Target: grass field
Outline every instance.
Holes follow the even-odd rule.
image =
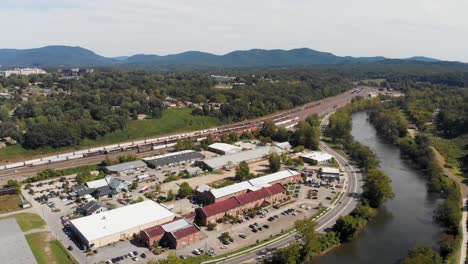
[[[29,234],[25,236],[36,260],[40,264],[44,264],[55,263],[59,264],[74,263],[78,263],[68,252],[59,241],[52,238],[50,232],[39,232],[35,233]]]
[[[22,148],[19,144],[0,149],[0,160],[5,161],[47,154],[55,152],[80,149],[90,147],[109,144],[141,138],[176,132],[197,130],[209,127],[220,125],[222,123],[217,119],[212,117],[200,116],[195,116],[191,115],[191,109],[187,108],[181,109],[166,109],[160,119],[131,120],[129,122],[127,130],[109,134],[95,140],[86,139],[81,141],[80,146],[56,149],[50,148],[46,148],[34,150],[29,150]]]
[[[18,195],[3,195],[5,196],[0,196],[0,213],[5,213],[14,211],[19,210],[21,209],[20,204],[21,206],[21,200]]]
[[[445,159],[447,163],[451,168],[452,171],[457,175],[462,176],[463,174],[460,167],[460,158],[468,154],[468,135],[464,135],[453,139],[445,139],[437,137],[432,137],[431,140],[432,145],[434,146]]]
[[[20,213],[1,218],[0,219],[13,218],[15,218],[22,231],[25,232],[34,229],[42,228],[44,227],[46,223],[44,221],[39,215],[31,213]]]

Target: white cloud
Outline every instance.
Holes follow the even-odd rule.
[[[290,48],[307,47],[340,55],[404,57],[419,55],[431,56],[443,59],[468,61],[468,16],[464,15],[468,7],[468,1],[462,0],[391,0],[288,0],[238,0],[234,1],[218,0],[116,0],[72,1],[48,0],[7,0],[0,10],[0,22],[3,26],[1,47],[28,48],[56,44],[82,46],[106,56],[128,55],[138,53],[168,54],[189,50],[201,50],[220,54],[239,49],[262,48]]]

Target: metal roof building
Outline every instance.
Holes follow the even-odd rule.
[[[203,160],[196,163],[199,166],[205,169],[211,170],[215,170],[229,167],[231,165],[237,164],[243,161],[252,161],[256,160],[261,159],[267,156],[272,152],[280,153],[284,151],[276,146],[265,146],[254,149],[245,151],[243,151],[232,154],[221,156],[216,157]]]
[[[330,167],[321,167],[319,170],[318,175],[322,178],[331,178],[338,179],[340,175],[340,170],[336,168]]]
[[[21,264],[35,264],[37,263],[33,254],[22,231],[14,218],[8,218],[10,219],[0,220],[0,246],[0,258],[2,261],[2,263]]]
[[[204,158],[204,157],[201,153],[191,150],[185,150],[183,151],[182,151],[155,156],[150,157],[142,159],[150,166],[150,167],[155,168],[163,166],[170,164],[175,164],[183,162],[187,162]]]
[[[306,153],[302,155],[301,156],[302,159],[307,162],[312,163],[321,164],[325,164],[332,160],[333,158],[333,156],[327,153],[318,151],[313,151],[315,152]]]
[[[218,143],[214,143],[208,146],[208,150],[219,154],[224,155],[236,153],[242,151],[242,148],[235,146],[230,144],[217,142]]]
[[[172,212],[166,209],[159,204],[149,200],[93,215],[75,219],[70,221],[72,227],[85,245],[89,247],[97,248],[117,241],[131,238],[135,234],[139,233],[141,230],[173,220],[175,216]]]
[[[139,160],[135,161],[132,161],[118,164],[109,166],[107,166],[104,168],[107,172],[112,173],[120,173],[131,170],[136,169],[145,168],[148,166],[143,161]]]
[[[292,177],[299,175],[301,175],[297,172],[292,170],[287,169],[289,170],[285,170],[270,174],[256,178],[249,180],[249,181],[252,185],[263,186],[286,179]]]
[[[300,178],[300,173],[292,170],[285,170],[274,173],[245,181],[220,188],[217,189],[213,188],[209,189],[205,188],[200,188],[200,191],[205,191],[210,192],[213,197],[215,201],[220,201],[222,197],[226,198],[248,192],[249,191],[255,191],[265,187],[267,187],[275,183],[282,182],[287,182],[296,181],[296,179]]]

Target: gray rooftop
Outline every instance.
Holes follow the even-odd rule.
[[[218,169],[224,167],[230,163],[235,164],[239,163],[243,161],[248,161],[258,159],[267,156],[272,152],[280,153],[284,151],[276,146],[265,146],[254,149],[245,151],[243,151],[232,154],[221,156],[216,157],[203,160],[203,163],[213,169]]]
[[[0,223],[0,258],[2,263],[17,264],[35,264],[37,263],[24,235],[22,231],[14,218],[8,218],[10,219],[1,220]]]
[[[146,165],[143,161],[139,160],[135,161],[134,161],[122,163],[110,166],[105,167],[105,169],[109,172],[118,172],[127,171],[132,169],[136,169],[146,167]]]
[[[155,168],[160,166],[164,166],[168,164],[175,163],[183,162],[204,158],[204,157],[201,153],[194,151],[181,151],[180,154],[172,155],[161,155],[161,157],[156,157],[153,159],[149,159],[145,160],[148,164],[151,167]]]

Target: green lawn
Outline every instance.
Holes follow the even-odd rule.
[[[6,195],[0,196],[0,213],[5,213],[13,211],[20,210],[21,209],[20,204],[21,206],[21,200],[18,195],[14,194],[16,195]]]
[[[432,146],[433,145],[445,159],[448,165],[453,169],[456,174],[461,176],[462,174],[460,166],[460,158],[468,154],[468,135],[463,135],[453,139],[445,139],[433,136],[431,139]]]
[[[129,122],[127,130],[109,134],[95,140],[84,139],[79,146],[73,147],[55,149],[51,148],[46,148],[34,150],[29,150],[22,148],[19,144],[0,149],[0,160],[8,160],[29,157],[62,151],[73,150],[101,145],[112,144],[118,142],[147,137],[176,132],[189,131],[197,130],[220,125],[223,123],[214,117],[200,116],[195,116],[191,115],[192,108],[184,108],[182,109],[166,109],[160,119],[131,120]]]
[[[39,264],[43,264],[55,263],[59,264],[66,263],[78,263],[69,253],[57,239],[51,239],[51,234],[48,232],[39,232],[30,234],[25,236],[36,260]]]
[[[44,221],[39,215],[31,213],[19,213],[13,215],[1,218],[0,219],[13,218],[15,218],[18,224],[24,233],[25,232],[34,229],[42,228],[44,227],[46,223]]]

